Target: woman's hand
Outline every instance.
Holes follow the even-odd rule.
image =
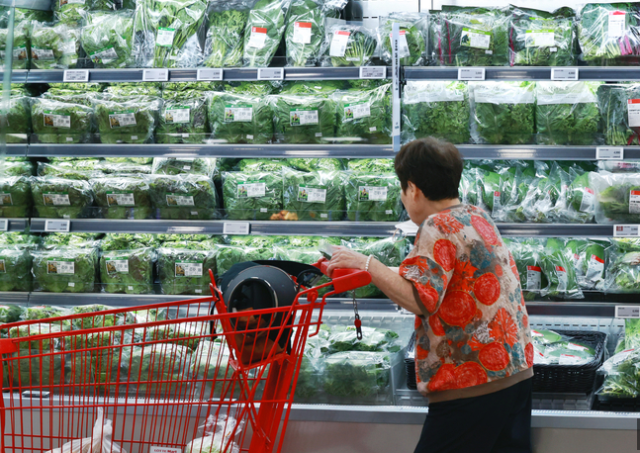
[[[337,246],[333,248],[332,260],[330,260],[327,269],[330,276],[335,269],[357,269],[364,270],[368,257],[360,253],[351,250],[345,247]]]

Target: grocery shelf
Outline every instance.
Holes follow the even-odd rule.
[[[568,160],[572,161],[581,160],[596,160],[596,146],[558,146],[536,145],[481,145],[461,144],[456,146],[464,157],[468,159],[513,159],[536,160]],[[624,159],[640,159],[640,146],[624,146]]]
[[[8,144],[4,146],[0,144],[0,153],[3,148],[6,156],[13,157],[26,157],[28,152],[29,144]]]
[[[529,237],[533,236],[542,237],[612,237],[614,225],[592,224],[539,224],[519,223],[509,224],[497,224],[499,231],[503,236],[518,237]]]
[[[187,300],[191,298],[195,298],[198,296],[180,295],[157,295],[159,294],[145,295],[113,294],[105,293],[59,293],[37,292],[29,293],[28,301],[30,305],[51,305],[74,306],[93,304],[99,304],[116,307],[123,307],[155,304],[169,302]]]
[[[51,10],[52,4],[52,0],[0,0],[0,6],[22,8],[26,9],[41,10],[46,11]]]
[[[25,83],[27,82],[28,74],[29,70],[21,70],[13,69],[11,75],[11,82],[14,83]],[[0,71],[0,81],[4,76],[4,71]],[[8,0],[0,0],[0,5],[2,5],[2,2]]]
[[[7,231],[16,232],[22,232],[26,230],[29,224],[29,223],[28,219],[24,219],[12,218],[8,220],[8,226]]]
[[[14,304],[27,305],[29,300],[29,292],[0,292],[0,305],[9,303],[10,304]]]

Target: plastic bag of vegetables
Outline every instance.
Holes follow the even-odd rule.
[[[108,293],[143,294],[153,294],[153,266],[156,256],[155,252],[150,248],[140,248],[138,249],[132,249],[108,251],[102,252],[100,259],[100,276],[103,290]]]
[[[10,94],[8,108],[6,108],[6,114],[1,117],[3,129],[0,133],[7,143],[26,143],[30,132],[30,110],[29,97],[20,91],[12,90]],[[0,95],[4,100],[4,95],[2,90],[0,90]],[[1,102],[4,106],[4,101]]]
[[[622,351],[605,361],[603,365],[598,369],[598,373],[604,375],[604,382],[600,389],[596,392],[598,395],[612,398],[637,398],[640,394],[640,349],[634,349],[630,348]]]
[[[329,172],[322,171],[316,172],[306,172],[284,169],[284,209],[290,216],[290,220],[342,220],[344,216],[345,204],[343,172]]]
[[[549,282],[545,274],[542,270],[541,264],[544,251],[542,245],[538,242],[513,242],[510,249],[516,264],[520,277],[520,281],[524,296],[526,300],[533,300],[543,294],[548,292]]]
[[[95,66],[99,68],[122,68],[134,66],[133,38],[134,34],[134,12],[130,10],[122,10],[113,12],[91,12],[84,15],[84,21],[80,38],[82,47]]]
[[[343,401],[366,401],[383,402],[390,398],[391,363],[388,353],[381,352],[350,351],[333,354],[325,359],[326,370],[323,377],[323,388],[326,393]]]
[[[636,83],[628,83],[624,84],[601,84],[597,89],[598,103],[602,116],[605,141],[606,145],[617,145],[622,146],[635,145],[639,143],[640,113],[640,84]]]
[[[163,294],[178,295],[182,294],[199,295],[208,294],[210,280],[208,271],[212,270],[216,274],[216,250],[198,250],[196,245],[192,245],[194,249],[167,247],[158,248],[158,273]]]
[[[612,246],[606,250],[608,266],[604,283],[605,291],[609,293],[637,293],[640,286],[640,251],[623,252],[616,247]]]
[[[224,172],[222,189],[224,206],[227,217],[233,220],[269,220],[283,209],[283,179],[282,172],[275,173],[261,172]]]
[[[57,448],[49,451],[46,453],[128,453],[120,445],[112,441],[112,433],[113,431],[111,419],[105,419],[102,407],[97,409],[97,418],[93,428],[92,436],[86,438],[74,440],[64,444],[61,448]]]
[[[208,117],[211,133],[211,138],[215,141],[230,143],[267,144],[271,141],[273,134],[273,125],[272,110],[268,99],[264,96],[241,94],[213,92],[209,100],[208,109]]]
[[[87,181],[46,176],[44,177],[33,177],[31,180],[31,187],[33,199],[33,204],[36,210],[38,217],[47,218],[65,218],[69,219],[85,217],[90,213],[88,209],[92,204],[94,199],[94,195],[90,185]]]
[[[12,69],[25,69],[29,68],[30,57],[29,34],[28,22],[17,22],[14,27],[13,34],[13,48]],[[6,44],[8,40],[9,30],[4,28],[0,30],[0,65],[4,67],[8,66],[5,60],[6,48]]]
[[[344,143],[360,143],[383,144],[390,143],[391,121],[391,100],[390,96],[391,84],[386,84],[374,89],[364,91],[358,90],[340,91],[333,94],[332,98],[336,102],[337,116],[336,141]]]
[[[211,178],[201,175],[179,175],[175,176],[151,175],[150,192],[152,204],[156,212],[156,217],[162,219],[213,219],[216,215],[217,194]]]
[[[149,193],[150,185],[147,178],[136,176],[112,176],[106,177],[91,179],[91,185],[95,195],[95,199],[100,217],[112,219],[146,219],[152,217],[153,211]]]
[[[85,143],[90,140],[93,129],[93,109],[85,105],[42,98],[32,98],[31,103],[31,115],[33,130],[39,142],[44,143],[57,143],[62,144]]]
[[[640,223],[640,174],[632,173],[628,174],[620,173],[617,174],[605,172],[591,172],[589,182],[596,195],[595,219],[597,223]]]
[[[241,1],[216,0],[209,3],[206,22],[208,26],[204,50],[205,66],[217,68],[240,66],[242,61],[244,34],[246,25],[249,15],[249,8]]]
[[[197,438],[188,443],[185,448],[185,453],[213,453],[220,452],[239,453],[240,450],[237,444],[229,439],[233,433],[240,433],[242,428],[237,428],[235,419],[221,415],[216,417],[213,415],[209,415],[204,425],[200,426],[198,429],[200,437]]]
[[[357,174],[351,173],[346,176],[345,192],[347,216],[349,221],[398,221],[402,210],[400,195],[401,189],[399,180],[395,174]]]
[[[541,261],[542,270],[545,274],[549,283],[548,290],[541,295],[545,296],[548,295],[555,298],[572,299],[580,299],[585,298],[578,283],[574,266],[566,251],[564,241],[556,239],[549,238],[545,247]]]
[[[0,217],[7,218],[24,218],[29,217],[32,203],[32,199],[30,183],[30,178],[22,176],[0,176]]]
[[[335,101],[324,96],[304,95],[277,95],[271,97],[274,119],[274,129],[276,140],[281,143],[294,144],[314,144],[325,143],[327,139],[334,138],[336,121],[335,110]]]
[[[380,23],[378,41],[381,45],[381,52],[383,60],[390,66],[392,62],[392,32],[393,24],[397,23],[399,26],[399,34],[398,49],[401,66],[420,66],[425,64],[427,60],[428,16],[423,13],[393,13],[379,18]]]
[[[310,172],[319,171],[340,171],[345,169],[344,163],[344,159],[332,158],[288,158],[283,161],[287,166],[300,171]]]
[[[212,178],[216,172],[216,158],[154,158],[152,168],[152,174],[177,175],[185,174],[202,175]]]
[[[62,247],[47,251],[31,251],[33,258],[34,291],[82,293],[89,293],[94,291],[94,286],[98,259],[97,254],[97,249],[92,247],[81,248],[69,247]]]
[[[2,246],[0,249],[0,291],[22,291],[26,292],[31,291],[32,285],[31,263],[32,259],[28,250],[20,247]]]
[[[226,344],[212,341],[200,341],[197,348],[194,353],[190,369],[191,378],[195,387],[196,394],[200,399],[205,400],[212,398],[219,398],[228,386],[230,390],[232,380],[233,370],[228,364],[229,358],[229,353]],[[240,393],[238,387],[234,392],[237,397]],[[233,392],[228,391],[225,395],[229,395]]]
[[[374,174],[377,173],[394,173],[395,171],[394,163],[393,159],[349,159],[347,165],[348,170],[354,173]]]
[[[268,67],[282,39],[285,29],[287,13],[290,6],[291,0],[259,0],[250,11],[246,25],[244,35],[244,49],[243,60],[244,66],[255,67]]]
[[[158,127],[155,135],[159,143],[203,143],[206,138],[207,126],[207,104],[205,96],[202,92],[193,90],[189,91],[173,92],[163,91],[163,102],[160,114]]]
[[[370,30],[366,28],[362,22],[348,22],[341,20],[327,19],[325,25],[325,40],[323,46],[323,51],[322,66],[329,66],[339,67],[350,66],[364,66],[369,65],[376,51],[377,43],[375,36]]]
[[[89,11],[91,7],[91,0],[79,0],[75,1],[61,0],[56,0],[53,5],[54,14],[56,21],[74,27],[81,25],[83,15]]]
[[[324,31],[325,13],[322,0],[293,0],[290,7],[285,34],[287,65],[299,67],[308,66],[315,66],[320,56],[321,47],[324,40]]]
[[[63,24],[53,25],[55,24],[37,22],[33,21],[31,25],[30,33],[31,69],[62,69],[75,68],[77,61],[77,43],[79,35],[78,30],[67,26]]]
[[[605,243],[588,240],[569,240],[566,245],[569,251],[573,253],[573,262],[580,287],[585,290],[592,290],[603,291],[605,283]]]
[[[158,118],[162,103],[161,99],[153,96],[133,96],[106,94],[92,98],[92,104],[94,108],[100,135],[100,141],[105,144],[117,144],[121,143],[134,144],[139,144],[152,142],[155,128],[158,123]]]

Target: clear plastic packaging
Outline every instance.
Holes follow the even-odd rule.
[[[639,138],[640,116],[634,105],[640,104],[640,83],[626,83],[624,84],[601,84],[598,88],[598,102],[603,121],[603,126],[605,141],[606,145],[614,145],[621,146],[636,145],[640,142]]]
[[[140,176],[120,176],[110,175],[109,177],[97,178],[92,178],[91,183],[92,188],[95,195],[95,200],[100,217],[111,219],[146,219],[151,217],[153,213],[152,205],[149,193],[150,187],[148,179]]]
[[[25,218],[29,217],[31,209],[32,201],[30,178],[23,176],[10,176],[4,177],[0,176],[0,218]]]
[[[290,220],[301,220],[310,221],[315,220],[338,221],[343,219],[345,210],[344,180],[342,172],[335,171],[331,172],[322,171],[316,172],[305,172],[286,169],[283,171],[284,183],[284,204],[283,209],[290,216]]]
[[[212,178],[216,172],[217,168],[216,164],[217,162],[216,158],[162,158],[158,157],[153,159],[152,172],[154,174],[173,175],[183,175],[187,174],[202,175]]]
[[[584,296],[577,279],[575,268],[564,245],[564,241],[549,239],[541,257],[541,267],[546,276],[549,283],[549,288],[540,295],[545,296],[549,296],[553,298],[572,299],[583,299]]]
[[[216,417],[210,414],[204,425],[198,427],[202,437],[196,438],[186,445],[184,453],[211,453],[218,452],[239,453],[241,448],[232,440],[234,435],[238,435],[242,427],[236,427],[236,421],[230,417],[228,418],[223,415]]]
[[[388,353],[356,351],[334,353],[325,359],[325,371],[323,375],[323,389],[329,396],[337,398],[345,402],[352,400],[360,401],[375,400],[389,393],[391,382],[391,362]]]
[[[290,6],[291,0],[259,0],[250,11],[244,34],[244,49],[243,60],[244,66],[253,67],[268,67],[273,57],[281,42],[285,29],[288,10]]]
[[[92,431],[92,436],[86,438],[74,440],[63,445],[62,447],[51,450],[46,453],[128,453],[120,445],[112,441],[112,433],[113,431],[111,419],[104,419],[104,413],[102,408],[97,408],[97,418]]]
[[[89,58],[97,68],[119,68],[134,67],[133,39],[134,35],[134,12],[130,10],[122,10],[111,12],[89,12],[84,15],[84,21],[80,38],[82,47]]]
[[[597,164],[599,170],[614,173],[640,173],[640,161],[628,160],[621,161],[615,160],[599,160]]]
[[[308,172],[321,171],[340,171],[345,169],[344,164],[344,159],[334,158],[287,158],[284,162],[287,166],[296,170]]]
[[[376,39],[375,32],[365,27],[362,22],[348,22],[341,20],[327,19],[325,23],[325,38],[322,52],[323,56],[322,61],[323,66],[345,67],[352,66],[366,66],[370,64],[372,59],[375,55],[378,43]]]
[[[224,206],[227,218],[234,220],[269,220],[280,214],[283,208],[283,179],[282,172],[273,173],[265,172],[224,172],[222,189]],[[287,218],[283,220],[291,220]]]
[[[7,112],[3,120],[3,137],[7,143],[26,143],[30,132],[30,110],[29,97],[22,92],[12,89],[9,100],[9,105],[3,109]],[[4,106],[4,98],[3,91],[0,89],[0,105]],[[2,61],[0,64],[4,64]]]
[[[335,112],[336,108],[335,101],[324,96],[304,95],[277,95],[271,97],[274,119],[274,129],[276,140],[281,143],[294,144],[316,144],[325,143],[327,139],[332,139],[335,135],[336,116]]]
[[[285,34],[287,65],[296,67],[315,66],[319,59],[321,49],[324,39],[324,33],[325,13],[323,10],[322,0],[293,0],[290,6]]]
[[[209,2],[209,7],[207,14],[208,29],[204,49],[205,66],[217,68],[241,66],[243,54],[243,45],[245,29],[249,14],[249,9],[243,1],[214,0]]]
[[[625,174],[617,174],[605,172],[591,172],[589,181],[591,187],[595,192],[596,197],[595,218],[596,222],[601,224],[624,223],[640,223],[640,174],[635,173]]]
[[[265,96],[256,95],[213,92],[209,100],[208,111],[208,117],[211,133],[211,137],[214,142],[258,144],[266,144],[271,142],[273,134],[273,115],[270,103]]]
[[[424,13],[393,13],[379,18],[380,22],[378,41],[381,45],[381,52],[382,58],[388,66],[392,64],[392,32],[393,24],[397,23],[399,26],[399,36],[398,49],[401,66],[418,66],[425,65],[428,60],[427,55],[428,23],[428,15]]]
[[[218,342],[208,341],[201,341],[198,346],[193,355],[190,367],[190,375],[194,382],[196,394],[203,400],[207,400],[211,398],[220,398],[223,392],[226,388],[230,388],[233,374],[233,369],[228,365],[229,355],[226,344]],[[239,388],[237,388],[235,393],[239,395]],[[230,391],[225,395],[231,395]]]
[[[33,21],[30,25],[30,44],[31,60],[30,69],[62,69],[75,68],[78,56],[77,51],[79,34],[79,30],[62,24],[55,25],[48,23],[42,23]]]
[[[202,92],[191,90],[192,91],[172,92],[163,91],[163,102],[160,114],[158,127],[155,134],[156,138],[159,143],[175,143],[179,144],[200,143],[204,143],[208,135],[207,132],[208,127],[207,120],[207,102],[206,98]]]
[[[606,271],[606,278],[604,284],[605,292],[614,294],[625,293],[637,293],[640,286],[640,251],[632,251],[626,252],[613,246],[606,249],[606,261],[608,264]]]
[[[94,195],[90,185],[87,181],[46,176],[44,177],[31,177],[31,187],[33,199],[33,203],[38,217],[45,218],[65,218],[69,219],[85,217],[89,214],[88,209],[92,204],[94,199]]]
[[[26,292],[31,291],[32,287],[31,260],[31,255],[27,249],[23,248],[8,246],[2,246],[0,249],[0,291],[19,291]]]
[[[156,210],[155,217],[162,219],[201,219],[201,220],[216,218],[217,196],[213,181],[208,177],[201,175],[180,175],[176,176],[152,175],[150,185],[150,194],[153,206]]]
[[[87,143],[91,138],[91,134],[94,130],[93,109],[85,105],[42,98],[31,98],[31,116],[33,131],[38,141],[42,143],[72,144],[77,143]]]
[[[604,364],[599,368],[598,373],[604,375],[604,381],[600,389],[596,390],[596,394],[612,398],[637,398],[640,394],[640,349],[636,349],[630,348],[616,354],[604,362]]]
[[[90,293],[94,291],[97,264],[98,260],[96,248],[90,248],[61,247],[56,249],[47,251],[32,251],[33,261],[34,291],[40,291],[62,293]]]
[[[216,274],[216,250],[211,250],[207,251],[203,250],[191,250],[182,248],[164,247],[158,248],[158,259],[157,264],[162,294],[173,295],[189,294],[190,295],[205,295],[209,293],[209,283],[211,282],[208,271],[211,270]]]
[[[132,144],[138,144],[149,143],[153,141],[154,131],[158,123],[158,116],[163,102],[160,98],[149,96],[121,96],[105,94],[101,96],[97,96],[92,99],[101,143],[108,144],[117,144],[121,143]]]
[[[548,293],[549,282],[545,274],[542,269],[542,262],[544,251],[542,246],[539,242],[525,243],[514,242],[510,247],[513,256],[520,276],[520,282],[525,300],[534,300],[544,294]]]
[[[336,92],[332,96],[336,103],[337,114],[336,141],[342,143],[358,143],[387,144],[391,142],[390,136],[391,132],[391,84],[386,84],[371,90],[353,90]]]
[[[398,221],[402,212],[401,191],[400,182],[395,174],[359,174],[351,173],[346,176],[345,192],[347,215],[349,221],[384,221],[391,222]]]

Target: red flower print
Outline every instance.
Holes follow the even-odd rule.
[[[503,274],[503,270],[501,265],[497,264],[495,267],[495,274],[499,277],[501,277]]]
[[[447,239],[441,239],[435,242],[433,250],[433,254],[436,262],[443,268],[446,273],[454,269],[455,264],[456,260],[456,248],[454,244]]]
[[[434,376],[432,377],[427,386],[430,392],[434,392],[448,390],[456,388],[456,382],[454,374],[455,369],[455,365],[451,364],[442,364]]]
[[[468,261],[457,260],[456,262],[455,269],[448,287],[448,291],[461,291],[470,292],[475,280],[473,276],[478,269]]]
[[[433,218],[433,222],[438,229],[441,233],[446,235],[448,234],[457,233],[463,229],[464,225],[449,215],[447,214],[439,214]]]
[[[529,327],[528,318],[527,314],[523,315],[522,322],[523,326],[525,329]]]
[[[507,367],[509,363],[509,356],[505,348],[502,343],[495,342],[485,345],[480,351],[478,357],[481,363],[487,370],[494,371],[500,371]]]
[[[473,226],[482,238],[487,245],[499,245],[499,241],[493,226],[489,224],[487,220],[480,216],[472,215],[471,218],[471,222]]]
[[[483,384],[488,380],[486,371],[476,362],[466,362],[459,366],[454,371],[454,375],[456,382],[456,388],[465,388]]]
[[[446,323],[453,326],[458,326],[463,328],[474,319],[476,311],[476,304],[472,297],[467,293],[460,291],[448,291],[445,296],[438,312],[441,319]]]
[[[479,302],[485,305],[492,305],[497,301],[500,295],[500,284],[498,279],[494,274],[489,272],[484,274],[478,278],[474,284],[474,293]]]
[[[467,342],[470,347],[472,351],[478,351],[483,348],[485,344],[480,342],[475,335]]]
[[[511,348],[518,341],[518,329],[516,324],[505,308],[500,308],[489,325],[490,335],[494,340],[503,343],[507,343]]]
[[[528,367],[532,367],[533,365],[534,357],[533,359],[534,353],[534,348],[532,344],[533,343],[528,343],[525,348],[525,356],[527,363]]]
[[[443,336],[446,334],[443,327],[437,314],[434,314],[430,316],[428,321],[429,325],[430,326],[433,333],[437,336]]]
[[[405,273],[407,267],[414,266],[418,267],[423,273],[429,269],[429,267],[427,259],[421,256],[415,256],[410,258],[405,259],[402,263],[401,268]]]
[[[520,278],[516,263],[511,253],[509,251],[509,256],[511,269],[514,275],[517,277],[518,281],[520,281]]]
[[[419,297],[427,311],[430,313],[436,311],[439,299],[439,295],[437,291],[433,288],[429,282],[425,283],[427,284],[416,283],[415,286],[418,293]]]

